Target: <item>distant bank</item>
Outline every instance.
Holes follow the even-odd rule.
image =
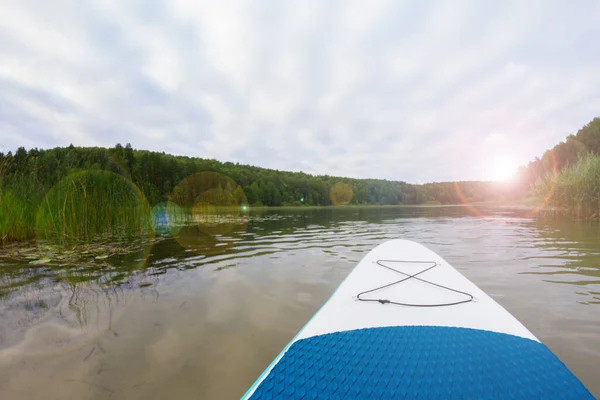
[[[597,219],[600,213],[600,118],[595,118],[573,135],[521,168],[512,182],[469,181],[417,184],[379,179],[360,179],[282,171],[203,158],[194,158],[140,150],[118,144],[112,148],[70,146],[45,150],[19,148],[16,152],[0,153],[0,244],[42,236],[78,240],[109,236],[124,237],[138,236],[151,230],[153,216],[157,209],[211,210],[206,206],[247,208],[276,207],[385,206],[509,205],[558,210],[560,214],[581,219]]]

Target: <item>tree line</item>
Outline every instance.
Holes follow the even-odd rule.
[[[110,210],[116,210],[127,198],[129,210],[138,206],[138,192],[148,208],[175,198],[188,208],[198,201],[225,205],[272,206],[387,205],[450,204],[511,200],[534,195],[545,199],[548,205],[578,210],[578,215],[600,215],[600,162],[594,158],[600,157],[600,118],[595,118],[576,133],[521,168],[512,184],[476,181],[417,184],[379,179],[359,179],[274,170],[254,166],[133,149],[130,145],[117,145],[111,148],[67,146],[50,149],[20,148],[14,152],[0,153],[0,242],[34,237],[36,226],[50,233],[55,227],[58,214],[64,220],[69,213],[74,218],[81,213],[90,213],[91,202],[79,208],[76,201],[94,196],[113,196]],[[96,221],[113,218],[115,213],[96,210]],[[103,185],[111,189],[106,193],[86,188]],[[40,212],[44,201],[46,214]],[[96,202],[94,207],[99,208],[102,203]],[[80,229],[89,230],[88,224]],[[112,173],[108,177],[100,172]]]
[[[549,212],[553,216],[560,215],[574,217],[578,219],[598,219],[600,215],[600,118],[594,118],[591,122],[585,125],[574,135],[569,135],[566,139],[544,153],[541,159],[537,158],[521,169],[520,174],[521,179],[529,185],[534,194],[542,200],[540,204],[544,209],[544,213]]]
[[[377,205],[420,204],[428,203],[443,204],[455,204],[464,202],[493,200],[509,194],[502,185],[491,182],[448,182],[419,185],[381,179],[359,179],[282,171],[209,159],[180,156],[142,150],[135,150],[128,144],[124,146],[118,144],[112,148],[70,146],[45,150],[35,148],[27,150],[21,146],[15,153],[0,154],[0,187],[5,191],[9,189],[33,199],[40,200],[47,191],[74,171],[89,170],[100,170],[113,172],[129,179],[139,188],[151,205],[168,200],[179,183],[188,177],[201,172],[210,172],[222,175],[230,179],[243,190],[247,203],[252,206],[292,206],[311,205],[326,206],[334,204]]]
[[[585,125],[575,134],[568,135],[566,139],[544,152],[541,158],[537,157],[526,165],[519,168],[517,176],[527,188],[532,189],[534,184],[547,176],[556,174],[568,167],[574,166],[578,161],[588,155],[595,155],[600,154],[600,118],[597,117]]]

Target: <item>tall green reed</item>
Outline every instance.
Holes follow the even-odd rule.
[[[39,200],[43,194],[43,187],[36,180],[21,176],[16,176],[6,177],[5,174],[6,163],[0,163],[0,244],[16,241],[26,240],[32,238],[35,234],[35,213]]]
[[[62,241],[90,241],[103,238],[120,239],[126,239],[148,234],[152,232],[152,227],[150,221],[150,208],[143,194],[129,181],[120,175],[105,171],[96,170],[77,172],[69,175],[52,188],[42,200],[36,213],[35,228],[37,238],[52,239]]]
[[[562,213],[573,217],[586,219],[600,215],[600,155],[586,155],[578,160],[576,163],[563,169],[559,173],[550,174],[537,181],[534,187],[535,194],[547,200],[546,206],[558,208]]]

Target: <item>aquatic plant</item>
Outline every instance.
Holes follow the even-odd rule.
[[[142,193],[128,180],[122,176],[111,172],[95,170],[78,172],[71,174],[62,180],[50,190],[41,202],[37,211],[35,223],[36,237],[64,241],[88,241],[104,238],[124,239],[152,233],[152,227],[149,220],[150,208]]]
[[[600,156],[588,154],[582,157],[575,163],[564,168],[559,172],[550,173],[537,181],[534,187],[534,193],[544,199],[546,206],[556,208],[565,214],[573,217],[586,219],[591,218],[597,218],[600,213]]]
[[[2,175],[0,175],[0,244],[16,241],[22,241],[33,237],[35,233],[35,213],[39,200],[42,196],[43,190],[35,181],[29,181],[14,179],[8,182],[2,179]]]

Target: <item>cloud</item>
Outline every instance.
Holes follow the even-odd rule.
[[[175,0],[81,2],[66,0],[42,3],[32,0],[16,2],[0,1],[3,12],[0,18],[0,145],[6,150],[24,146],[103,145],[131,142],[134,147],[319,174],[385,178],[416,182],[485,178],[491,161],[507,157],[522,165],[597,116],[600,105],[600,56],[589,43],[600,34],[600,7],[596,1],[581,1],[576,8],[562,2],[494,2],[471,0],[425,2],[399,1],[266,1],[258,3],[247,0],[214,2]]]

